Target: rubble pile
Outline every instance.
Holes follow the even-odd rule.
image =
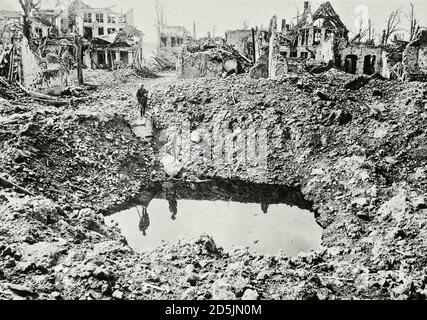
[[[236,74],[247,73],[253,65],[253,61],[237,50],[232,46],[218,40],[206,43],[202,41],[198,42],[194,41],[188,46],[184,46],[179,53],[177,64],[178,77],[183,78],[222,76],[228,76],[232,74]]]
[[[0,98],[10,100],[18,100],[18,99],[22,101],[25,100],[25,92],[19,88],[15,86],[10,85],[4,78],[0,77]]]
[[[376,76],[360,79],[331,68],[320,76],[300,75],[286,75],[276,81],[254,80],[241,76],[219,79],[201,79],[171,84],[165,95],[157,94],[156,115],[160,128],[189,122],[193,132],[203,127],[209,131],[218,125],[230,129],[230,134],[236,134],[252,127],[269,129],[268,174],[249,175],[245,168],[239,168],[231,174],[228,170],[199,158],[185,164],[188,174],[205,178],[220,176],[299,186],[307,198],[313,201],[318,222],[324,227],[323,245],[341,247],[343,251],[342,259],[368,273],[358,277],[349,269],[331,278],[350,278],[347,284],[344,279],[340,285],[347,290],[352,286],[364,286],[367,282],[382,283],[380,279],[401,279],[402,284],[394,286],[380,284],[377,289],[363,289],[357,296],[394,298],[417,297],[423,292],[425,283],[421,275],[425,272],[424,255],[426,248],[423,243],[425,218],[426,190],[423,180],[425,176],[426,116],[427,87],[425,83],[400,83],[382,80]]]
[[[152,153],[147,145],[142,143],[133,135],[130,125],[109,100],[108,105],[113,108],[108,110],[97,102],[101,92],[96,92],[84,99],[88,105],[82,104],[72,107],[56,107],[39,104],[33,101],[24,105],[13,101],[2,103],[0,109],[0,147],[3,151],[0,157],[1,174],[4,178],[30,190],[35,194],[42,194],[62,204],[67,203],[77,208],[86,205],[104,211],[128,200],[139,188],[140,180],[147,176]],[[135,110],[134,105],[120,99],[133,100],[133,96],[116,93],[116,98],[124,104],[122,112],[130,118]],[[92,108],[92,104],[100,105],[100,109]],[[104,201],[107,194],[110,201]]]
[[[187,39],[186,45],[189,52],[193,53],[196,52],[204,51],[225,45],[225,41],[224,38],[218,37],[214,37],[216,38],[203,38],[195,39],[191,38]]]
[[[151,94],[149,110],[158,131],[189,122],[192,133],[199,134],[188,142],[196,149],[205,139],[202,129],[222,128],[237,138],[249,128],[266,128],[268,148],[258,150],[267,154],[268,168],[257,174],[240,165],[227,166],[207,163],[201,155],[184,164],[182,179],[221,177],[256,182],[280,184],[298,189],[312,205],[317,221],[324,229],[321,249],[292,257],[260,255],[241,248],[226,253],[207,235],[171,244],[166,243],[150,252],[134,253],[115,227],[107,227],[99,213],[109,213],[131,203],[144,181],[164,180],[165,174],[158,171],[157,146],[136,139],[130,128],[135,111],[134,93],[141,80],[133,76],[120,83],[108,72],[101,87],[91,94],[87,103],[72,107],[56,107],[5,100],[0,105],[0,163],[2,177],[29,190],[35,196],[18,193],[7,187],[0,190],[0,298],[5,299],[252,299],[426,299],[426,238],[427,233],[426,160],[427,87],[425,83],[401,83],[370,77],[362,80],[333,68],[316,76],[306,73],[282,76],[276,80],[252,79],[244,75],[232,75],[226,78],[207,78],[173,81],[152,78],[149,87]]]

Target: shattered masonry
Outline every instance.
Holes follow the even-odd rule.
[[[334,66],[348,73],[359,75],[363,74],[372,75],[376,73],[388,79],[426,80],[426,31],[421,31],[416,40],[410,43],[396,40],[393,45],[378,45],[359,43],[349,40],[348,36],[349,32],[329,2],[324,3],[312,14],[311,5],[307,0],[304,5],[304,13],[296,25],[292,27],[283,19],[280,32],[276,32],[277,18],[273,17],[270,24],[270,50],[276,50],[275,42],[280,42],[280,55],[270,53],[268,66],[274,69],[269,72],[269,76],[274,78],[291,70],[296,71],[289,65],[297,63],[307,66]],[[279,63],[288,64],[288,68],[282,68],[278,71],[275,66]]]
[[[193,39],[189,36],[184,44],[189,47],[181,52],[178,47],[173,53],[181,53],[177,62],[178,75],[184,78],[220,75],[228,73],[234,64],[237,74],[243,70],[239,66],[242,57],[251,62],[251,67],[250,73],[252,78],[276,78],[288,73],[298,73],[305,69],[311,72],[324,71],[334,67],[355,75],[371,75],[378,74],[387,79],[414,80],[423,80],[426,76],[426,41],[425,31],[421,31],[416,40],[409,43],[396,38],[392,44],[382,45],[376,45],[372,43],[362,43],[349,38],[349,31],[337,13],[329,2],[322,3],[313,13],[310,1],[305,1],[303,13],[295,25],[289,23],[284,19],[279,23],[275,15],[271,20],[268,30],[263,30],[258,28],[250,30],[228,30],[225,35],[225,39],[206,45],[211,40],[207,38]],[[230,59],[219,56],[217,51],[225,44],[238,52],[242,55],[231,64]],[[198,49],[194,51],[194,42],[199,44]],[[168,42],[164,40],[160,46],[165,46]]]
[[[116,69],[131,66],[138,68],[145,66],[142,50],[143,33],[133,26],[133,9],[123,14],[114,11],[110,8],[93,8],[78,0],[74,0],[66,10],[54,9],[41,9],[35,12],[31,26],[31,43],[26,42],[22,33],[23,16],[20,12],[0,11],[0,28],[2,32],[0,36],[0,72],[7,73],[10,82],[18,80],[27,87],[47,88],[57,85],[70,85],[76,83],[77,79],[74,70],[76,66],[77,47],[75,39],[77,35],[83,36],[82,45],[82,60],[85,68],[98,69]],[[17,57],[16,53],[22,51],[22,55],[12,68],[10,62]]]

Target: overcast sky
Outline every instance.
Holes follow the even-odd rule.
[[[246,21],[249,26],[268,26],[269,20],[275,13],[280,18],[290,19],[296,17],[298,7],[301,13],[304,0],[291,1],[287,0],[163,0],[165,11],[166,23],[172,25],[182,25],[192,32],[193,21],[196,21],[197,36],[205,36],[209,30],[212,34],[215,25],[215,34],[223,36],[226,29],[241,29]],[[399,8],[408,13],[411,1],[415,6],[417,16],[423,26],[427,26],[427,0],[330,0],[331,3],[349,29],[354,32],[357,30],[356,25],[361,17],[365,22],[370,17],[378,34],[384,28],[386,18],[391,11]],[[145,33],[145,42],[154,42],[156,38],[155,25],[155,0],[83,0],[87,4],[94,7],[106,7],[116,5],[115,9],[126,11],[132,7],[135,11],[135,25]],[[18,0],[0,0],[0,9],[13,10],[19,9]],[[313,11],[324,1],[311,1]],[[407,29],[407,20],[402,16],[403,27]],[[57,0],[41,0],[46,4],[55,2]],[[63,3],[67,1],[59,0]]]

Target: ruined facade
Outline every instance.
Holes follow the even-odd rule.
[[[0,54],[1,58],[0,67],[2,73],[7,73],[9,81],[18,81],[28,87],[35,86],[42,88],[58,85],[70,85],[75,82],[77,49],[76,35],[81,36],[82,60],[84,68],[105,68],[114,69],[131,65],[141,67],[144,63],[142,51],[142,44],[143,34],[133,26],[133,9],[123,14],[115,12],[108,8],[92,8],[78,0],[74,0],[65,11],[59,8],[41,8],[33,13],[31,21],[32,30],[31,37],[31,49],[22,34],[23,17],[21,12],[0,11]],[[9,70],[12,59],[16,60],[19,52],[19,61],[14,64],[13,72]],[[8,76],[16,72],[17,76]]]
[[[225,33],[225,40],[227,44],[232,46],[238,51],[244,54],[249,57],[253,57],[252,31],[252,30],[227,30]]]
[[[375,73],[381,73],[382,67],[383,48],[379,46],[368,45],[364,44],[350,44],[344,47],[340,53],[340,63],[338,66],[344,71],[348,73],[361,75],[362,74],[371,75]]]
[[[376,45],[372,43],[355,42],[349,41],[348,36],[349,32],[329,2],[323,3],[313,14],[310,3],[305,1],[303,14],[294,26],[283,20],[279,31],[276,16],[271,19],[268,35],[269,39],[269,46],[268,77],[274,78],[288,72],[297,72],[301,67],[316,66],[333,66],[351,74],[360,75],[368,75],[379,74],[387,79],[414,80],[426,80],[426,70],[427,39],[426,30],[421,31],[416,39],[410,43],[395,38],[391,45]],[[263,41],[257,33],[256,50],[257,60],[260,56]],[[255,75],[265,74],[258,69]]]
[[[123,13],[114,12],[111,8],[93,8],[78,0],[70,6],[67,20],[68,30],[72,30],[77,32],[82,35],[89,43],[84,59],[86,66],[94,69],[99,68],[103,68],[114,69],[127,66],[134,63],[136,57],[142,56],[142,49],[143,33],[135,28],[133,24],[134,19],[133,14],[133,10]]]
[[[92,8],[84,4],[79,11],[80,19],[78,20],[79,26],[76,27],[80,30],[83,30],[84,37],[87,38],[97,37],[120,32],[125,30],[129,26],[133,26],[133,9],[123,14],[116,12],[109,8]]]
[[[187,40],[190,36],[190,32],[186,28],[182,26],[170,26],[164,25],[159,35],[159,46],[160,50],[165,49],[179,48],[181,45],[185,44]]]
[[[51,36],[58,36],[62,33],[60,31],[62,28],[63,14],[62,10],[44,9],[35,12],[34,17],[32,24],[32,34],[33,38],[43,38]]]
[[[177,63],[177,73],[178,77],[183,79],[192,78],[216,76],[220,76],[223,72],[223,63],[219,57],[215,57],[210,51],[189,52],[186,45],[183,45],[180,49],[178,56]]]
[[[340,56],[338,52],[339,44],[348,40],[348,32],[349,32],[329,2],[323,3],[313,14],[310,2],[305,1],[303,13],[295,25],[288,24],[284,18],[279,29],[276,15],[271,19],[269,30],[269,69],[272,68],[268,73],[270,78],[274,78],[295,69],[295,61],[312,61],[316,63],[331,64],[340,64]],[[257,55],[260,55],[259,50],[262,46],[262,41],[259,37],[256,46]]]
[[[300,58],[304,59],[311,58],[328,63],[332,59],[334,58],[333,54],[334,42],[343,39],[347,39],[349,32],[329,2],[324,3],[313,13],[309,2],[305,1],[303,14],[295,26],[291,27],[286,21],[282,21],[281,32],[284,40],[281,51],[285,57],[292,58]]]
[[[427,81],[427,30],[422,30],[417,36],[415,40],[409,43],[403,53],[403,68],[405,78],[411,80],[416,80]]]
[[[0,10],[0,41],[4,46],[12,43],[12,39],[17,29],[21,28],[23,21],[23,17],[21,13],[17,11],[8,11]]]
[[[157,56],[167,62],[173,65],[177,62],[178,56],[182,46],[187,44],[188,40],[191,39],[191,34],[185,27],[181,26],[172,26],[162,25],[158,31],[157,52]]]
[[[134,34],[130,34],[124,31],[103,36],[92,37],[91,46],[88,52],[89,65],[94,69],[99,68],[108,68],[112,69],[123,68],[134,63],[136,56],[142,56],[142,46],[138,33]]]

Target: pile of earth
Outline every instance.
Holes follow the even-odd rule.
[[[37,197],[20,195],[8,189],[0,189],[0,298],[132,299],[184,298],[189,299],[255,298],[268,299],[338,299],[367,298],[406,299],[427,298],[426,244],[427,226],[426,179],[427,117],[426,102],[427,84],[391,82],[373,78],[365,82],[331,70],[319,76],[287,76],[275,81],[250,79],[244,76],[179,81],[167,84],[153,83],[150,111],[159,131],[189,121],[191,129],[222,127],[233,135],[253,126],[265,127],[268,134],[269,147],[265,150],[268,161],[267,171],[253,176],[243,165],[232,171],[204,162],[202,156],[185,164],[183,177],[224,177],[297,187],[314,206],[318,222],[325,228],[322,249],[292,257],[259,255],[241,248],[233,252],[222,251],[208,236],[173,244],[166,244],[150,252],[135,253],[128,247],[117,228],[105,226],[101,212],[107,212],[129,201],[138,191],[142,183],[165,176],[156,172],[155,147],[134,137],[129,125],[134,113],[134,96],[139,80],[111,84],[93,94],[91,103],[72,108],[55,108],[32,103],[8,101],[0,105],[0,165],[4,177],[32,191]],[[200,141],[196,139],[190,143],[196,148]]]
[[[113,106],[99,110],[90,106],[97,103],[98,99],[92,98],[94,102],[76,107],[58,108],[35,103],[25,103],[4,100],[0,108],[0,164],[2,177],[29,190],[33,194],[42,195],[55,201],[60,205],[75,208],[90,207],[98,211],[105,211],[121,205],[138,192],[142,181],[151,177],[151,164],[153,160],[153,150],[151,144],[139,140],[133,133],[126,116],[119,113]],[[124,114],[131,115],[129,104],[122,100]]]

